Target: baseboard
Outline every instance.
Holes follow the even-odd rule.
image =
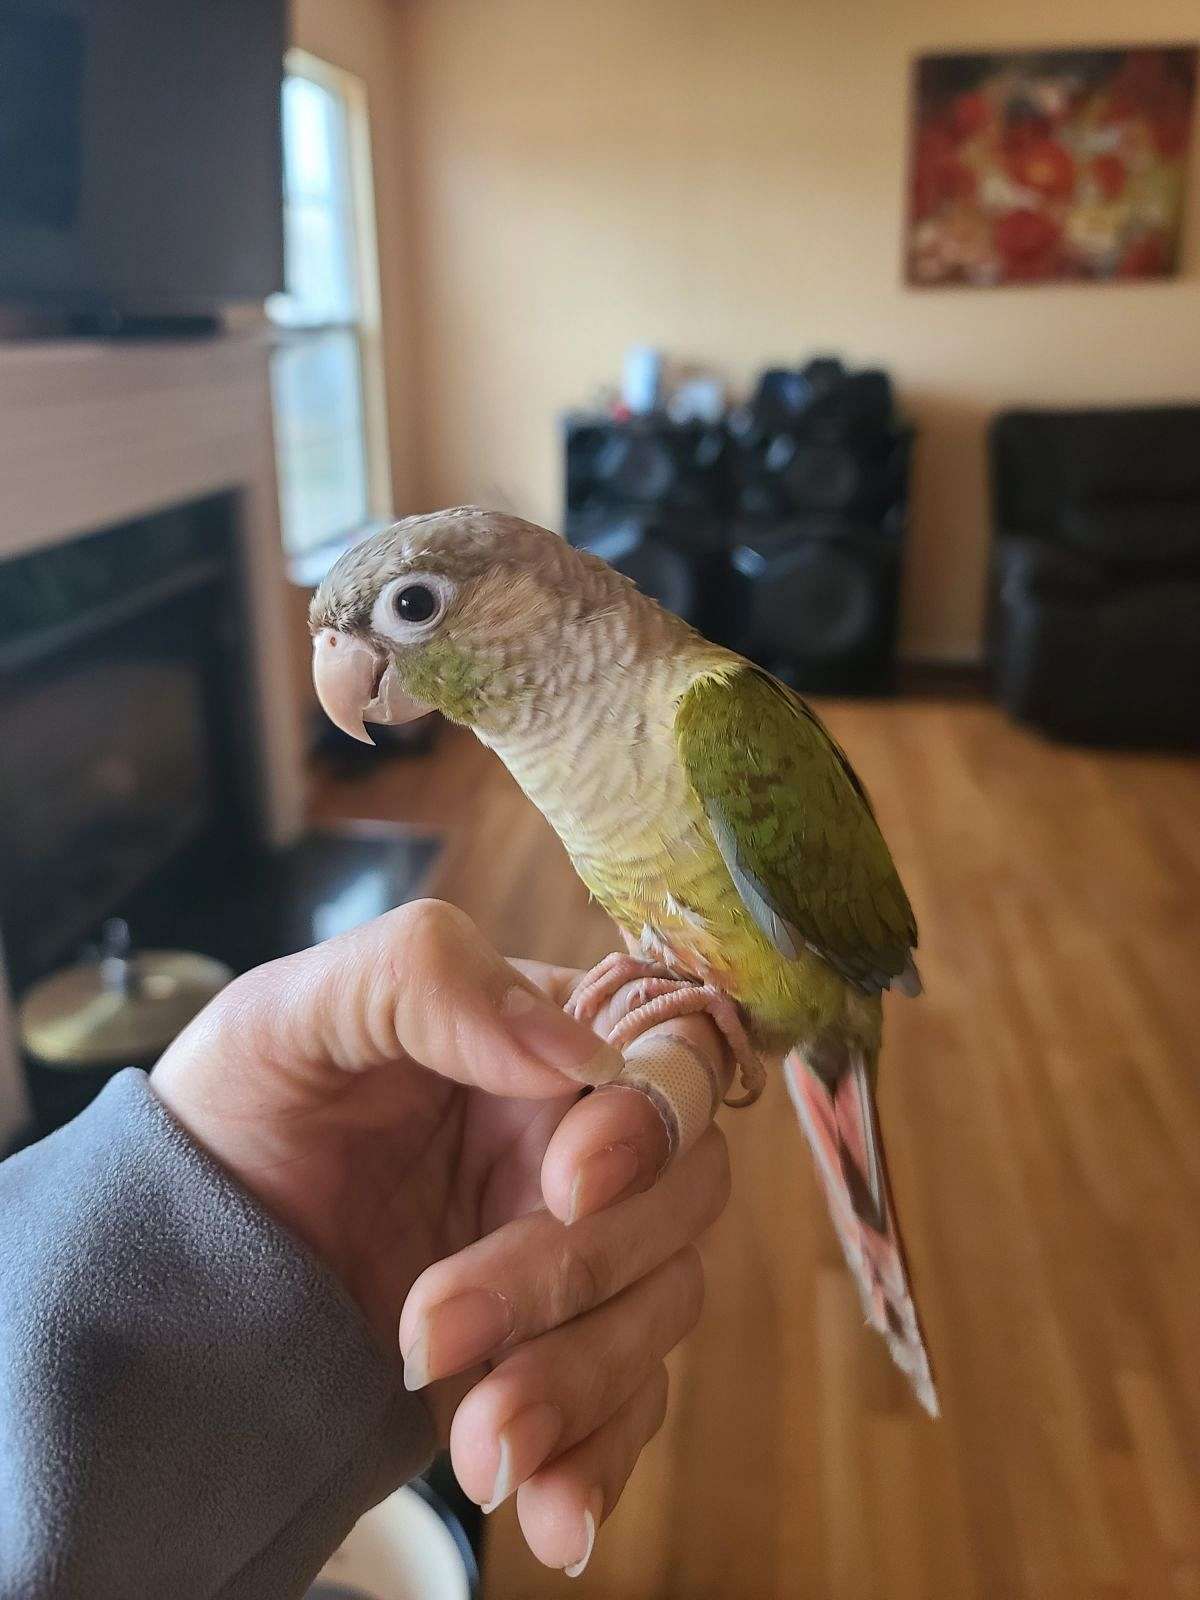
[[[899,661],[896,674],[896,686],[898,694],[959,699],[983,698],[987,695],[988,679],[985,663],[981,660],[925,659],[915,657]]]

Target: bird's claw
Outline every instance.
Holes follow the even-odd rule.
[[[734,1109],[749,1106],[759,1098],[766,1084],[766,1069],[750,1041],[735,1002],[716,986],[678,977],[662,965],[615,952],[602,959],[578,984],[566,1008],[578,1020],[592,1022],[606,1003],[635,978],[640,980],[630,1007],[608,1032],[608,1042],[622,1050],[652,1027],[676,1017],[707,1013],[726,1041],[737,1068],[743,1093],[735,1097],[726,1096],[724,1104]]]
[[[673,976],[665,966],[620,952],[612,952],[604,957],[580,979],[565,1008],[577,1021],[592,1022],[607,1003],[627,984],[636,979],[669,979]]]

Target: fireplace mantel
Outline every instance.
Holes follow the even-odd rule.
[[[251,621],[249,648],[254,680],[247,710],[257,723],[259,801],[264,834],[275,846],[289,843],[299,835],[304,804],[299,725],[290,662],[270,411],[268,345],[261,329],[200,340],[127,343],[100,341],[0,342],[0,561],[172,505],[222,491],[236,491],[240,564]],[[24,1119],[24,1102],[8,988],[0,951],[0,1149]]]

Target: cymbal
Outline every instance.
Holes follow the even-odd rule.
[[[155,1059],[198,1012],[234,977],[232,970],[216,959],[187,951],[141,950],[116,960],[83,963],[63,970],[37,983],[19,1004],[18,1015],[25,1050],[43,1063],[70,1070],[147,1063]]]

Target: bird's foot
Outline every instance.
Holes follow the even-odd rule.
[[[743,1092],[738,1098],[725,1097],[725,1105],[736,1108],[754,1104],[765,1088],[766,1070],[747,1033],[735,1002],[716,986],[676,977],[663,966],[614,952],[596,965],[578,985],[567,1008],[578,1020],[592,1021],[607,1002],[632,980],[640,980],[631,995],[629,1009],[608,1031],[607,1042],[622,1050],[652,1027],[677,1017],[708,1013],[726,1041],[737,1066]]]
[[[611,952],[585,974],[576,987],[565,1009],[578,1021],[592,1023],[603,1008],[626,985],[636,979],[672,979],[672,974],[665,966],[620,952]]]

